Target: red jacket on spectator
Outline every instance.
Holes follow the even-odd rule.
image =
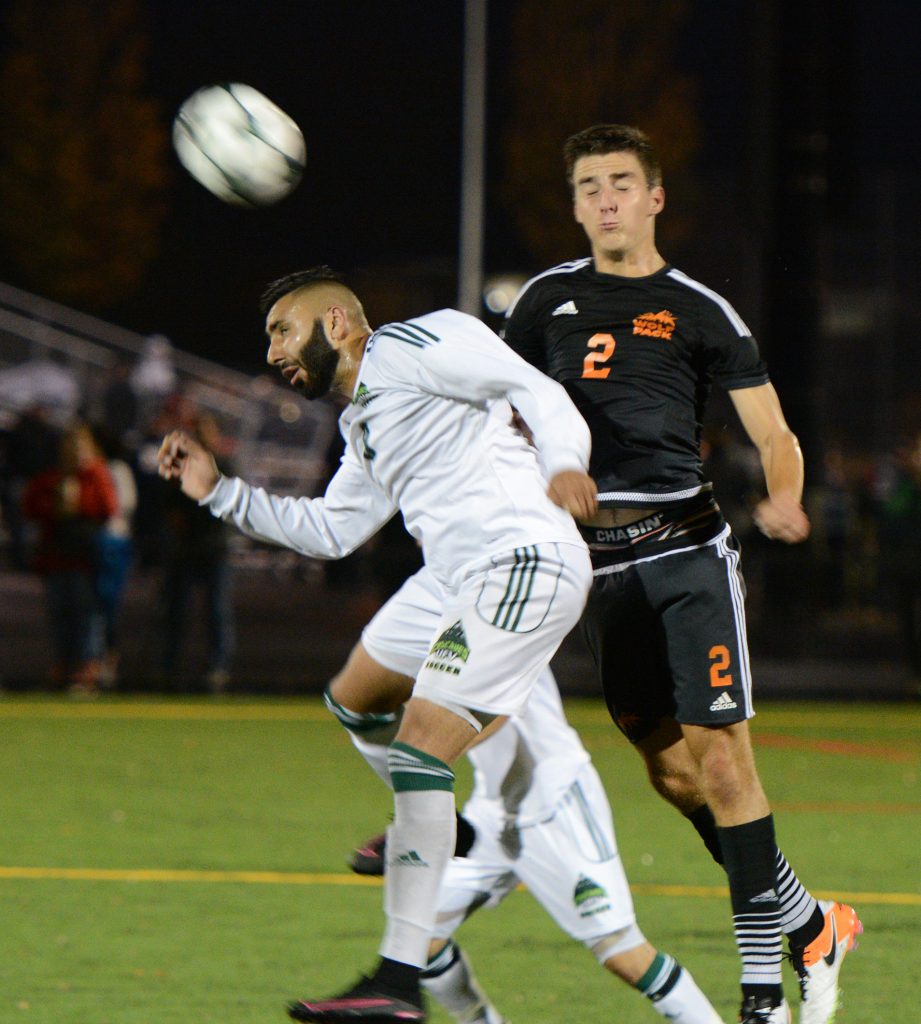
[[[115,485],[103,458],[93,458],[70,470],[58,467],[43,472],[29,482],[23,496],[23,513],[40,525],[40,535],[34,566],[39,572],[90,571],[93,567],[95,533],[118,509]]]

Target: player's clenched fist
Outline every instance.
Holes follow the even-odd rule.
[[[754,510],[754,522],[761,532],[767,537],[790,544],[800,543],[808,537],[811,529],[809,519],[799,502],[790,495],[780,494],[761,501]]]
[[[551,480],[548,490],[548,495],[554,503],[565,509],[576,519],[587,519],[597,511],[597,489],[593,480],[584,472],[573,470],[558,472]]]
[[[198,502],[212,491],[220,478],[220,474],[213,456],[203,446],[184,431],[174,430],[163,439],[158,455],[158,473],[162,478],[179,480],[183,493]]]

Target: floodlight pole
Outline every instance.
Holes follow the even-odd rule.
[[[462,135],[462,151],[458,288],[458,309],[479,316],[482,306],[485,134],[487,0],[466,0],[465,5]]]

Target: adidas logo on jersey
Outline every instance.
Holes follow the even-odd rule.
[[[710,706],[710,711],[723,711],[732,710],[737,708],[737,703],[733,701],[727,692],[723,692]]]
[[[551,316],[566,315],[571,315],[578,314],[578,310],[575,304],[571,299],[555,308],[552,313]]]

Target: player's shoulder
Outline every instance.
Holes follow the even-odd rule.
[[[400,321],[394,321],[384,325],[373,332],[369,345],[377,347],[384,339],[388,339],[399,347],[407,347],[422,350],[429,348],[457,335],[492,333],[488,327],[475,317],[455,309],[446,308]]]
[[[570,287],[573,281],[592,271],[593,263],[591,256],[560,263],[535,275],[524,283],[506,313],[507,318],[512,317],[517,308],[539,304],[543,301],[549,301],[560,289]]]
[[[698,307],[704,316],[725,319],[739,336],[750,337],[751,331],[728,299],[702,282],[674,266],[668,266],[664,275],[670,286],[680,290],[686,299]]]
[[[375,365],[382,374],[398,377],[415,373],[414,367],[421,363],[453,358],[458,349],[471,350],[499,341],[497,335],[485,324],[474,316],[455,309],[446,308],[402,321],[390,322],[375,330],[369,340],[366,352],[370,365]]]

